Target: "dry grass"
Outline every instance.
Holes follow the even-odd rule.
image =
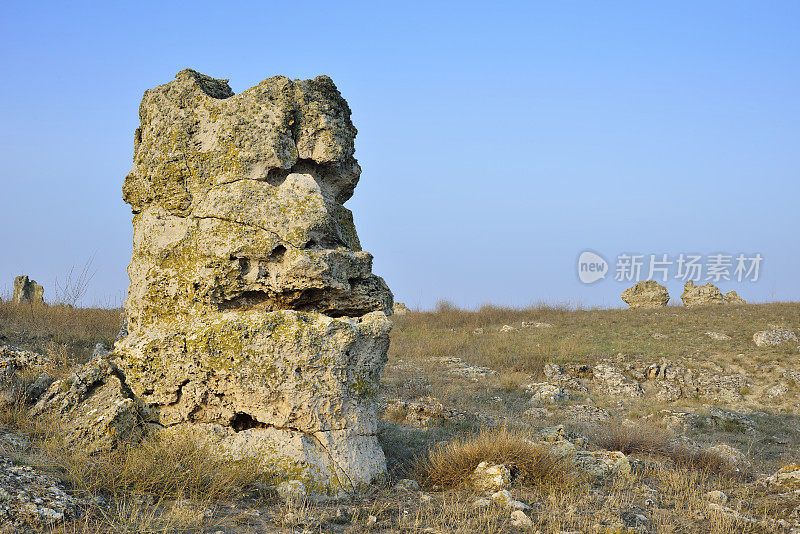
[[[63,351],[63,360],[81,363],[88,359],[96,343],[103,343],[109,346],[113,344],[122,324],[122,309],[79,308],[63,305],[48,305],[14,304],[4,300],[0,305],[0,333],[7,337],[7,343],[44,354],[56,347]]]
[[[547,449],[532,442],[521,432],[504,428],[483,430],[476,434],[456,438],[448,442],[437,444],[429,450],[428,454],[418,459],[415,472],[418,479],[425,487],[457,488],[469,483],[471,476],[478,464],[484,461],[494,464],[504,464],[509,468],[521,484],[532,486],[562,486],[579,483],[580,479],[571,465],[552,456]]]
[[[737,473],[718,455],[703,449],[691,446],[677,437],[674,432],[661,425],[638,420],[636,424],[620,424],[616,422],[589,426],[584,429],[584,433],[594,445],[602,449],[622,452],[627,455],[634,454],[640,454],[669,459],[678,466],[689,469],[732,476]]]
[[[171,499],[183,499],[207,501],[211,498],[216,501],[238,497],[257,483],[270,481],[259,459],[229,460],[219,457],[209,446],[198,443],[190,437],[175,436],[167,438],[154,437],[137,446],[121,448],[110,453],[88,455],[77,452],[71,452],[56,438],[45,443],[46,452],[65,479],[72,487],[87,495],[107,495],[116,500],[122,497],[137,496],[149,496],[159,502]]]
[[[732,337],[723,347],[731,353],[768,354],[776,349],[755,347],[752,342],[753,333],[768,328],[770,324],[782,324],[800,330],[800,306],[794,303],[771,303],[740,306],[716,306],[695,308],[669,307],[658,310],[630,310],[622,309],[588,310],[541,306],[519,309],[485,306],[476,311],[464,310],[444,305],[433,312],[413,313],[394,318],[396,326],[392,334],[391,358],[400,358],[411,361],[453,356],[462,358],[472,364],[512,371],[524,371],[539,376],[544,363],[551,361],[591,363],[599,358],[621,353],[631,357],[645,356],[654,361],[663,358],[673,359],[702,354],[713,354],[721,349],[720,343],[705,335],[705,331],[718,331]],[[497,331],[505,323],[521,329],[522,321],[550,323],[555,328],[526,328],[512,334],[501,334]],[[483,335],[475,335],[471,332],[478,327],[484,329]],[[656,333],[666,337],[653,338]]]

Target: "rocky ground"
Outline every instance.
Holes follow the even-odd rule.
[[[235,478],[224,491],[213,485],[168,487],[164,480],[145,485],[126,481],[142,457],[126,456],[103,471],[61,457],[53,447],[53,428],[43,428],[20,408],[47,389],[43,372],[69,383],[76,364],[89,359],[95,342],[111,344],[114,320],[97,321],[98,310],[83,324],[76,309],[54,329],[45,316],[35,320],[16,315],[6,304],[0,311],[0,329],[7,344],[29,350],[2,349],[3,368],[37,368],[6,392],[0,437],[0,533],[29,529],[72,532],[545,532],[800,532],[800,357],[800,303],[643,310],[571,310],[542,307],[520,310],[488,308],[468,313],[443,304],[436,312],[397,315],[380,397],[384,414],[379,436],[391,471],[387,483],[339,502],[309,502],[300,488],[281,486],[278,481]],[[192,478],[201,466],[158,453],[153,458]],[[525,462],[542,454],[536,465]]]

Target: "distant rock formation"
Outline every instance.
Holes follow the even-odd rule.
[[[27,275],[16,276],[14,280],[14,290],[11,302],[17,304],[22,303],[43,304],[44,302],[43,295],[44,291],[43,287],[34,281],[29,279]]]
[[[372,255],[361,250],[351,212],[342,204],[351,197],[361,173],[353,152],[356,130],[350,119],[350,109],[329,77],[295,81],[277,75],[235,96],[225,81],[184,69],[172,82],[146,91],[140,107],[141,126],[135,132],[133,169],[124,180],[123,197],[133,210],[133,254],[128,270],[131,283],[126,304],[127,333],[115,345],[129,387],[148,406],[149,421],[169,431],[191,431],[234,456],[259,455],[267,461],[279,460],[313,492],[337,494],[386,474],[385,458],[377,440],[376,396],[389,344],[393,296],[383,280],[372,273]]]
[[[627,289],[621,294],[621,299],[629,305],[629,309],[649,309],[658,308],[666,306],[669,301],[669,294],[666,288],[652,279],[647,281],[642,281]]]
[[[696,286],[692,280],[688,280],[684,286],[684,290],[681,296],[682,301],[685,307],[691,307],[709,305],[723,304],[723,296],[719,288],[709,282],[703,286]]]
[[[394,302],[393,309],[393,314],[396,315],[401,316],[406,314],[410,312],[410,310],[404,303],[400,302]]]
[[[746,301],[737,294],[737,292],[732,290],[728,292],[723,295],[723,304],[730,305],[735,305],[746,304]]]

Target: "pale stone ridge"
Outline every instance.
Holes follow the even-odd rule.
[[[199,432],[235,456],[255,452],[294,463],[306,487],[336,493],[345,486],[364,484],[385,473],[385,461],[377,440],[376,394],[388,349],[393,297],[383,280],[372,273],[372,256],[361,248],[350,211],[341,204],[351,197],[362,171],[354,156],[355,128],[350,119],[350,109],[329,77],[295,81],[277,75],[235,96],[225,80],[215,79],[187,69],[178,73],[174,81],[145,92],[140,108],[141,124],[135,134],[134,164],[123,185],[123,197],[133,210],[133,254],[128,270],[131,283],[125,306],[127,331],[114,347],[133,393],[148,406],[148,421],[164,427]]]

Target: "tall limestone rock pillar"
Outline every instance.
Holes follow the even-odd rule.
[[[128,269],[130,287],[126,304],[127,334],[114,346],[132,391],[148,405],[150,422],[169,431],[186,430],[211,440],[233,456],[259,455],[266,462],[278,462],[316,491],[332,493],[373,480],[385,473],[385,458],[376,438],[376,394],[387,354],[393,296],[383,280],[371,273],[372,255],[361,250],[351,212],[342,205],[352,196],[361,172],[353,153],[355,134],[348,106],[328,76],[302,81],[275,76],[235,96],[225,81],[184,69],[173,81],[145,92],[140,108],[141,125],[135,132],[134,166],[123,185],[123,199],[132,207],[134,231],[133,255]]]

